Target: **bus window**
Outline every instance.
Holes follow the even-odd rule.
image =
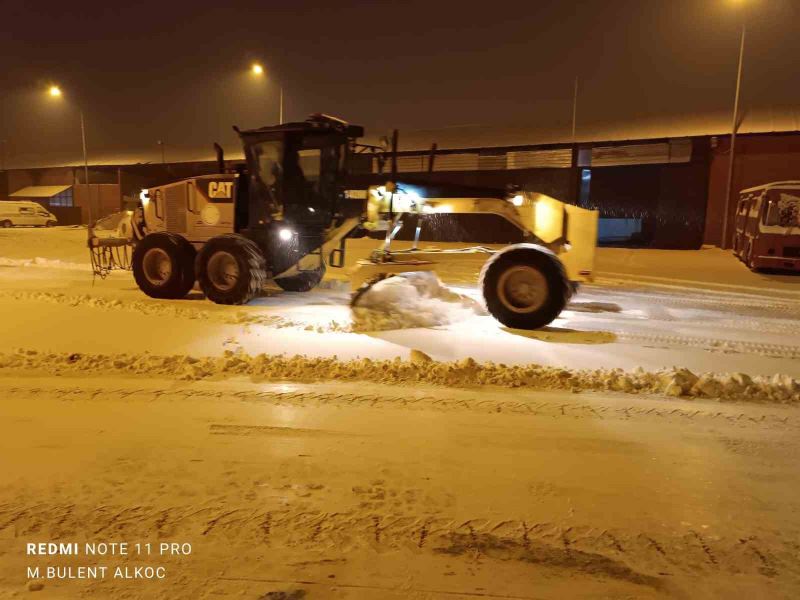
[[[795,196],[784,193],[781,193],[778,198],[770,198],[764,211],[762,223],[767,226],[792,227],[800,226],[800,197]]]

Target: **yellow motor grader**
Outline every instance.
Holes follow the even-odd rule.
[[[368,259],[359,261],[350,275],[355,304],[367,288],[383,278],[407,272],[435,270],[438,260],[488,254],[479,283],[487,309],[499,322],[513,328],[536,329],[553,321],[564,308],[578,282],[592,279],[598,214],[531,192],[511,192],[504,197],[429,198],[397,181],[395,165],[388,183],[363,190],[347,189],[347,167],[364,129],[329,116],[316,114],[303,121],[243,131],[235,128],[243,144],[245,163],[226,171],[222,149],[216,144],[219,174],[193,177],[142,191],[138,208],[131,212],[129,226],[105,230],[99,225],[90,228],[88,241],[95,272],[102,275],[114,267],[131,268],[138,287],[151,298],[181,299],[197,284],[209,300],[223,304],[243,304],[255,297],[270,280],[286,291],[303,292],[313,289],[323,277],[327,267],[344,268],[347,239],[386,231],[383,240]],[[420,228],[429,214],[481,213],[499,215],[520,229],[526,242],[495,250],[479,247],[440,251],[420,250],[418,244]],[[391,249],[406,215],[417,215],[415,243],[407,250]],[[130,261],[122,259],[132,245]]]

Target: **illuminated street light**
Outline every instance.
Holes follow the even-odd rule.
[[[91,225],[92,221],[92,212],[91,191],[89,179],[87,146],[86,146],[85,123],[84,116],[82,108],[79,107],[80,121],[81,135],[85,175],[85,183],[87,187],[87,208],[89,225]],[[61,98],[63,94],[59,86],[55,85],[51,85],[48,89],[49,96],[53,98]]]
[[[283,98],[283,89],[282,85],[278,85],[279,89],[279,122],[281,125],[284,121],[283,117],[284,113],[283,104],[284,103]],[[253,63],[251,67],[251,71],[253,75],[261,77],[260,76],[264,75],[264,70],[263,66],[259,63]]]

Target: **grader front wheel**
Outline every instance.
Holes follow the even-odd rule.
[[[571,294],[571,288],[563,267],[557,256],[546,248],[530,244],[522,244],[506,248],[490,258],[483,267],[480,278],[480,285],[487,310],[502,324],[512,328],[531,330],[543,327],[552,322],[564,309]]]

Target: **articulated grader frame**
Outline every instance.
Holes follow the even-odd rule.
[[[499,197],[426,198],[397,182],[396,175],[385,185],[362,190],[344,190],[344,166],[363,129],[324,115],[313,115],[309,120],[239,133],[243,141],[247,166],[228,173],[218,146],[219,174],[200,176],[144,190],[138,208],[90,227],[88,241],[95,273],[104,276],[114,268],[131,268],[139,288],[153,298],[182,298],[197,284],[214,303],[246,304],[270,279],[287,291],[306,292],[320,282],[327,267],[344,267],[347,238],[385,231],[384,239],[368,259],[358,261],[350,274],[354,305],[375,282],[401,273],[436,270],[437,264],[486,254],[479,284],[487,309],[500,323],[513,328],[534,329],[547,325],[560,314],[580,281],[592,280],[598,214],[537,193],[521,192]],[[420,249],[420,231],[431,214],[477,214],[501,215],[521,231],[524,242],[499,249],[478,246],[452,250]],[[412,247],[401,251],[391,246],[408,215],[416,216],[418,226]]]

